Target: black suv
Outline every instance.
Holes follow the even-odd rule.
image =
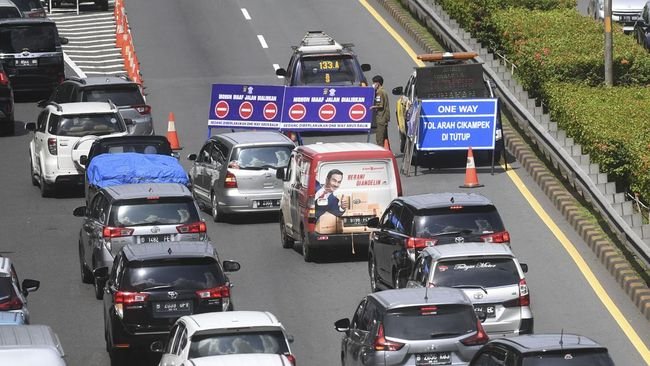
[[[399,197],[393,200],[380,218],[371,218],[366,226],[379,229],[372,232],[370,238],[368,265],[369,275],[374,275],[378,287],[401,288],[405,286],[416,258],[421,250],[428,246],[467,242],[510,243],[510,237],[495,206],[484,196],[472,193],[433,193],[419,195]]]
[[[78,102],[106,102],[110,100],[117,106],[123,118],[133,120],[133,126],[129,126],[129,134],[136,135],[154,135],[154,128],[151,113],[151,107],[147,104],[139,85],[125,76],[109,76],[81,78],[72,77],[67,79],[57,86],[48,100],[39,101],[39,107],[43,107],[51,102],[61,103]]]
[[[14,96],[12,87],[9,79],[0,62],[0,134],[5,135],[13,135],[15,129],[14,126]]]
[[[0,19],[0,60],[11,82],[15,92],[43,92],[50,93],[58,84],[64,80],[64,64],[63,53],[61,45],[67,44],[68,40],[59,36],[55,21],[45,18],[20,18],[16,19]]]
[[[291,86],[314,86],[329,85],[336,86],[347,85],[368,86],[364,73],[372,68],[369,64],[359,64],[356,54],[352,50],[353,44],[340,44],[322,31],[309,31],[302,40],[299,46],[292,47],[294,51],[292,55],[286,70],[281,68],[276,70],[276,75],[285,77],[285,84]]]
[[[535,366],[539,365],[550,366],[573,365],[614,366],[614,363],[609,355],[608,350],[591,339],[580,335],[566,334],[537,334],[514,337],[494,339],[481,348],[475,355],[469,365],[474,366],[500,366],[504,365],[523,366]]]
[[[112,365],[122,365],[126,358],[128,351],[148,349],[153,342],[159,341],[166,342],[170,328],[179,317],[192,314],[233,310],[231,298],[231,283],[225,273],[240,270],[239,262],[225,260],[221,264],[213,246],[208,243],[184,242],[186,243],[155,243],[127,245],[116,256],[109,276],[106,266],[96,275],[107,279],[104,291],[104,314],[106,347],[110,355]]]

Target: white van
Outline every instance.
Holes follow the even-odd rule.
[[[0,359],[2,365],[21,366],[67,366],[64,360],[65,354],[58,337],[50,327],[45,325],[2,325],[0,328]]]

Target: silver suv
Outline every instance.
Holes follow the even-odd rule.
[[[90,205],[78,207],[73,211],[74,216],[84,217],[79,237],[79,257],[82,283],[94,282],[96,298],[101,299],[104,284],[102,278],[94,274],[96,269],[104,267],[111,268],[114,256],[127,244],[190,241],[208,241],[206,223],[200,218],[198,208],[188,188],[179,183],[143,183],[111,186],[101,189],[90,201]]]
[[[528,268],[526,264],[520,264],[508,246],[488,243],[463,243],[459,244],[429,247],[423,250],[417,259],[407,287],[452,287],[462,289],[472,301],[476,310],[485,313],[487,317],[483,325],[490,336],[501,336],[533,333],[533,316],[530,306],[530,297],[524,274]]]
[[[26,306],[27,302],[26,298],[29,292],[35,291],[40,287],[40,282],[35,280],[27,279],[20,283],[16,272],[11,260],[9,258],[0,256],[0,313],[15,313],[20,319],[15,319],[8,323],[16,324],[29,323],[29,312]]]
[[[340,357],[342,365],[380,365],[384,366],[407,365],[465,365],[488,339],[470,301],[462,290],[450,288],[413,288],[407,289],[389,290],[368,295],[359,304],[352,320],[346,318],[338,320],[335,324],[336,330],[345,334],[342,340]],[[479,314],[481,319],[485,319],[485,314]]]
[[[187,157],[195,162],[189,173],[192,185],[192,190],[197,200],[204,207],[209,207],[215,222],[219,221],[225,214],[253,212],[279,211],[284,182],[276,177],[276,169],[287,166],[294,144],[290,139],[281,133],[270,131],[246,131],[221,134],[211,137],[204,145],[198,154],[192,154]]]

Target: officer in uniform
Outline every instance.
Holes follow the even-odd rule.
[[[375,96],[374,105],[370,108],[374,110],[373,117],[373,121],[376,126],[376,143],[380,146],[384,146],[384,141],[388,139],[388,125],[390,117],[390,110],[388,96],[383,87],[383,76],[377,75],[372,78],[373,86],[375,90]]]

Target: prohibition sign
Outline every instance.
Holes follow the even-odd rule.
[[[294,121],[299,121],[303,119],[306,115],[306,109],[304,105],[299,103],[297,104],[293,104],[289,109],[288,113],[290,118]]]
[[[336,107],[332,104],[323,104],[319,109],[319,116],[322,121],[330,121],[335,117],[336,113]]]
[[[366,111],[367,113],[366,107],[362,104],[359,103],[352,105],[349,110],[349,118],[353,121],[357,122],[361,120],[366,116]]]
[[[239,106],[239,114],[242,119],[248,119],[252,116],[253,112],[253,106],[250,102],[246,101]]]
[[[229,110],[229,106],[227,102],[223,100],[221,100],[216,103],[214,110],[215,114],[217,118],[221,119],[225,118],[228,114]]]
[[[277,114],[278,110],[277,105],[273,102],[269,102],[264,106],[263,111],[263,115],[266,120],[271,120],[275,118]]]

